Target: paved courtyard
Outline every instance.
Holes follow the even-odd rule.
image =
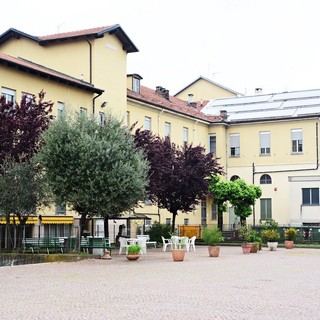
[[[257,254],[243,255],[240,247],[221,247],[220,258],[209,258],[206,247],[197,247],[197,251],[186,253],[185,262],[172,262],[171,252],[163,252],[159,249],[151,249],[137,261],[128,261],[124,255],[120,256],[114,250],[112,260],[93,259],[76,262],[64,262],[5,267],[0,268],[1,289],[0,298],[0,320],[15,319],[48,319],[52,320],[61,319],[128,319],[135,320],[186,319],[190,320],[203,319],[277,319],[281,320],[290,319],[320,319],[320,249],[298,249],[288,250],[281,248],[274,252],[265,249]]]

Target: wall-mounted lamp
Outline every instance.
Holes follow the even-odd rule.
[[[102,108],[106,107],[107,103],[107,101],[105,101],[101,104],[101,108]]]

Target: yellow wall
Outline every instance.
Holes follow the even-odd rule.
[[[232,97],[236,95],[235,94],[223,88],[203,79],[199,79],[199,80],[189,86],[178,94],[177,93],[176,97],[186,101],[188,101],[189,97],[188,96],[189,94],[193,94],[193,101],[208,100],[212,99]]]

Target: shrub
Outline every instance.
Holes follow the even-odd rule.
[[[149,238],[153,241],[155,241],[158,243],[162,243],[162,239],[161,236],[163,236],[165,238],[170,238],[171,226],[172,225],[166,224],[160,224],[159,222],[155,222],[151,227],[146,233],[147,234],[151,237]]]
[[[297,230],[294,228],[289,228],[285,230],[285,239],[287,240],[291,240],[292,242],[295,238],[297,234]]]
[[[130,254],[139,254],[141,249],[141,246],[137,244],[132,244],[134,245],[130,245],[127,250],[127,253]]]
[[[212,227],[214,228],[204,228],[203,232],[202,233],[202,238],[205,243],[210,246],[214,246],[224,241],[224,239],[222,235],[222,232],[216,227]]]
[[[280,235],[278,231],[274,229],[266,229],[261,232],[262,238],[267,242],[276,242],[280,237]]]

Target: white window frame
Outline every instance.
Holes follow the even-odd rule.
[[[5,96],[6,103],[12,102],[15,103],[16,98],[16,94],[15,90],[4,87],[2,87],[1,90],[1,95],[4,96]]]
[[[260,201],[260,219],[263,220],[271,220],[272,218],[272,199],[270,198],[261,198]]]
[[[83,107],[80,107],[80,114],[87,114],[87,108]]]
[[[64,109],[64,103],[59,101],[57,103],[57,118],[59,119],[63,113]]]
[[[229,135],[230,143],[230,157],[240,157],[240,134],[231,134]]]
[[[165,137],[166,137],[170,138],[171,132],[171,123],[167,122],[165,122],[165,130],[164,128]]]
[[[303,130],[301,129],[292,129],[291,132],[291,153],[294,154],[301,154],[303,151]]]
[[[189,129],[187,127],[183,127],[183,143],[185,147],[188,143],[189,137]]]
[[[144,123],[144,129],[150,131],[151,131],[151,117],[147,116],[145,116]]]
[[[260,156],[266,156],[270,155],[271,151],[270,141],[270,131],[259,132],[260,140]]]
[[[102,126],[104,124],[105,118],[105,113],[100,111],[99,113],[98,120],[99,125]]]
[[[305,206],[318,206],[320,205],[319,201],[320,199],[319,188],[302,188],[302,205]],[[308,201],[306,201],[306,196],[308,197]]]
[[[132,90],[135,92],[140,94],[140,80],[134,77],[132,79]]]
[[[214,134],[210,134],[209,137],[209,152],[215,155],[216,155],[216,135]]]

